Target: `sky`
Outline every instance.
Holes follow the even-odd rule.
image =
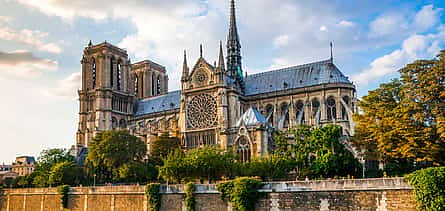
[[[228,31],[229,0],[130,0],[124,1],[108,0],[0,0],[0,163],[11,163],[16,156],[27,155],[37,156],[45,148],[70,148],[75,142],[79,109],[77,95],[80,84],[80,62],[83,50],[91,39],[96,44],[105,41],[126,49],[133,62],[148,59],[166,66],[169,77],[169,90],[180,89],[180,77],[182,68],[183,50],[187,50],[189,66],[193,65],[199,55],[199,44],[203,45],[205,58],[211,63],[217,60],[219,40],[225,42]],[[380,84],[398,76],[397,69],[417,59],[430,59],[435,57],[441,49],[445,49],[445,1],[441,0],[310,0],[237,0],[238,28],[242,46],[243,68],[250,74],[327,59],[330,55],[329,43],[333,41],[334,63],[356,84],[359,98]]]

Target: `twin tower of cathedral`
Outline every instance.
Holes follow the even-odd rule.
[[[201,55],[193,67],[189,67],[185,53],[181,81],[181,90],[169,92],[167,71],[165,67],[149,60],[133,63],[129,59],[126,51],[106,42],[94,45],[90,42],[83,52],[82,65],[82,85],[79,95],[80,107],[77,140],[77,147],[86,147],[95,135],[100,132],[115,129],[127,129],[146,143],[149,151],[151,143],[157,136],[164,135],[179,137],[184,148],[193,148],[208,145],[218,145],[223,148],[234,147],[240,155],[240,159],[246,161],[253,157],[267,154],[273,147],[271,132],[275,130],[283,130],[301,124],[307,124],[320,126],[330,123],[341,125],[345,134],[352,135],[353,131],[351,116],[355,109],[355,86],[340,72],[331,59],[247,76],[243,72],[240,40],[237,29],[234,0],[230,0],[230,18],[225,58],[221,42],[217,65],[209,64]]]

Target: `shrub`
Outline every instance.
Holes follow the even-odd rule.
[[[416,171],[406,176],[405,177],[409,184],[414,187],[415,198],[418,204],[419,210],[432,211],[438,211],[445,210],[445,167],[432,167]]]
[[[61,204],[63,208],[67,208],[68,206],[68,195],[70,188],[68,185],[62,185],[57,187],[57,190],[60,196],[61,202]]]
[[[185,187],[185,199],[186,211],[195,211],[195,205],[196,203],[194,194],[195,188],[194,183],[190,182],[191,183],[187,183]]]
[[[234,180],[228,181],[217,185],[217,189],[221,194],[222,199],[228,199],[232,205],[233,211],[255,211],[255,204],[258,199],[262,197],[262,194],[257,190],[262,187],[262,182],[251,178],[246,177],[242,177]]]
[[[161,206],[161,205],[160,184],[156,183],[151,183],[146,185],[145,193],[148,201],[150,205],[151,211],[159,211]]]

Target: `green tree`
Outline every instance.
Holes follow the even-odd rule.
[[[277,155],[272,155],[270,156],[265,156],[240,165],[241,175],[244,176],[256,177],[256,176],[260,177],[264,180],[269,180],[273,181],[280,180],[286,180],[290,171],[294,170],[296,166],[296,162],[293,158]]]
[[[169,137],[165,135],[163,135],[155,138],[151,144],[151,149],[150,154],[153,158],[161,160],[163,158],[167,157],[169,153],[173,152],[175,150],[180,148],[180,142],[179,138],[175,137]]]
[[[169,154],[163,161],[163,165],[160,169],[160,176],[166,180],[172,180],[178,182],[185,180],[199,179],[203,180],[214,181],[224,176],[230,178],[233,174],[233,170],[235,166],[235,155],[230,151],[224,151],[218,147],[206,146],[207,147],[197,148],[184,152],[177,150]]]
[[[53,166],[59,163],[66,161],[71,162],[75,162],[75,161],[74,157],[70,154],[70,151],[66,149],[62,149],[54,148],[55,149],[51,149],[43,150],[40,154],[37,160],[38,161],[35,168],[34,172],[31,174],[33,179],[33,184],[39,187],[43,187],[48,186],[50,185],[49,180],[50,172]]]
[[[84,177],[83,172],[83,170],[74,163],[69,161],[64,161],[56,164],[52,167],[50,172],[49,174],[49,178],[48,183],[53,186],[65,185],[69,185],[73,186],[82,183]]]
[[[154,181],[157,177],[157,170],[155,166],[149,163],[137,162],[130,162],[122,165],[115,171],[114,172],[114,181],[123,182],[141,182]]]
[[[287,155],[288,159],[294,159],[297,167],[296,169],[298,176],[323,177],[328,177],[354,175],[359,175],[360,169],[361,169],[360,164],[354,157],[351,152],[347,150],[340,140],[344,138],[341,134],[341,128],[336,125],[327,125],[323,127],[313,127],[306,125],[301,125],[290,130],[295,141],[290,142],[286,145],[283,144],[276,148],[277,155]],[[286,136],[283,134],[278,134],[277,136]],[[290,165],[282,161],[286,166]],[[286,153],[282,153],[282,151],[287,151]],[[282,137],[278,139],[283,139]]]
[[[354,139],[354,144],[364,149],[370,148],[371,154],[383,161],[388,162],[397,161],[401,163],[410,163],[419,162],[428,164],[441,165],[445,164],[445,142],[443,142],[445,135],[445,51],[442,51],[437,58],[430,60],[419,60],[407,65],[399,71],[401,75],[400,80],[394,80],[388,83],[382,84],[375,90],[369,91],[368,95],[364,97],[358,105],[362,111],[354,116],[354,120],[357,122],[356,129],[359,136]]]
[[[146,155],[147,151],[145,143],[125,130],[112,130],[97,134],[89,144],[89,149],[86,161],[90,175],[96,175],[98,182],[107,182],[118,181],[123,179],[117,176],[120,168],[129,168],[130,163],[137,162],[141,163]],[[128,167],[122,167],[126,165]]]
[[[163,164],[159,169],[159,176],[161,176],[164,180],[171,181],[175,181],[179,183],[185,178],[190,177],[190,169],[188,169],[189,165],[186,161],[184,152],[180,150],[176,150],[172,152],[167,156],[167,157],[163,159]]]

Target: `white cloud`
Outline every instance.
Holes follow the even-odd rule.
[[[401,33],[408,29],[409,25],[406,18],[403,14],[399,13],[396,13],[392,14],[386,14],[378,17],[370,23],[370,36],[373,37],[389,35],[396,33]]]
[[[440,16],[443,9],[441,8],[436,8],[435,9],[433,5],[426,5],[417,13],[414,19],[414,23],[413,23],[417,29],[421,30],[425,30],[430,28],[436,25],[440,20]]]
[[[289,41],[289,35],[285,34],[287,35],[281,35],[275,38],[273,42],[274,47],[278,48],[281,47],[288,45]]]
[[[416,34],[411,36],[404,40],[402,44],[400,49],[395,50],[389,54],[383,56],[376,59],[370,64],[368,68],[357,74],[352,76],[353,81],[360,85],[366,85],[382,77],[396,73],[400,68],[413,61],[419,59],[428,59],[432,58],[439,53],[439,47],[441,42],[444,42],[445,38],[445,32],[440,32],[437,34],[420,35]]]
[[[48,59],[44,59],[36,57],[30,52],[22,51],[16,51],[18,52],[6,53],[0,52],[0,75],[4,77],[23,78],[32,78],[40,75],[46,72],[53,72],[57,70],[58,64],[56,61],[52,61]]]
[[[354,23],[350,21],[344,20],[341,21],[337,24],[344,27],[349,27],[354,26]]]
[[[319,30],[324,32],[329,30],[328,29],[324,24],[323,26],[321,26]]]
[[[62,48],[58,45],[56,43],[46,42],[42,41],[48,36],[48,33],[43,32],[36,30],[35,31],[27,29],[23,29],[18,31],[13,29],[6,26],[0,26],[0,39],[1,39],[9,41],[13,41],[25,44],[30,45],[36,48],[40,51],[43,51],[58,54],[62,52]]]
[[[73,98],[77,97],[77,90],[80,88],[81,84],[81,73],[79,72],[75,72],[77,73],[73,73],[67,77],[57,82],[57,86],[55,88],[51,88],[45,93],[50,96],[63,97]]]

